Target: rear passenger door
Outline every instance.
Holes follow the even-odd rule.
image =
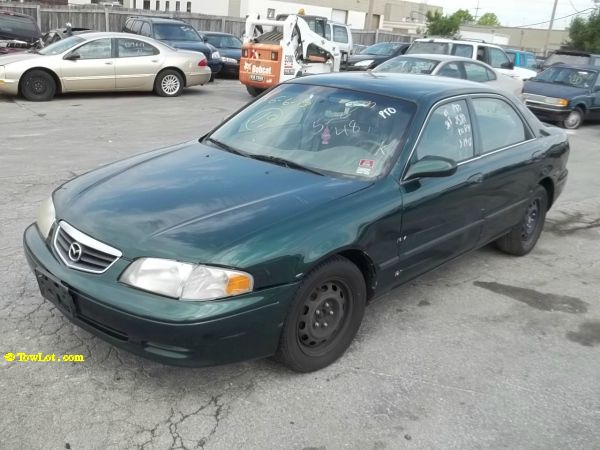
[[[144,41],[133,38],[119,38],[116,40],[117,44],[117,57],[115,66],[116,80],[116,88],[121,90],[136,89],[150,90],[153,88],[154,80],[162,64],[164,58],[156,47]]]
[[[519,223],[524,213],[530,195],[542,172],[541,160],[544,155],[544,150],[529,127],[510,102],[500,96],[475,96],[471,101],[474,122],[477,129],[477,156],[483,179],[481,186],[484,223],[480,243],[486,243],[504,234]]]
[[[487,82],[496,80],[496,75],[483,65],[475,62],[463,62],[463,64],[467,80],[478,82]]]

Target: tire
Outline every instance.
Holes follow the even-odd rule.
[[[184,87],[184,82],[181,75],[176,70],[165,70],[160,72],[156,78],[154,88],[157,95],[164,97],[175,97],[181,95]]]
[[[21,92],[24,98],[30,101],[38,102],[51,100],[55,96],[57,87],[54,78],[49,73],[42,70],[33,70],[26,73],[21,82]]]
[[[364,313],[366,302],[366,289],[364,277],[358,268],[346,258],[336,257],[321,264],[307,274],[297,290],[284,323],[275,359],[297,372],[311,372],[325,367],[337,360],[348,348],[359,329]]]
[[[259,95],[263,92],[264,92],[264,89],[257,88],[252,86],[246,85],[247,92],[252,96],[255,97]]]
[[[523,256],[529,253],[535,246],[540,236],[544,226],[548,202],[548,193],[544,187],[538,186],[531,197],[525,213],[519,225],[512,230],[507,234],[496,241],[497,248],[506,253],[517,256]]]
[[[211,76],[209,80],[209,82],[214,82],[216,77],[216,76],[215,72],[211,72]]]
[[[583,122],[584,118],[584,112],[580,107],[576,107],[569,115],[561,124],[564,128],[569,129],[576,129],[580,127]]]

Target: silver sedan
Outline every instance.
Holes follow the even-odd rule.
[[[472,81],[485,83],[510,93],[522,100],[523,81],[504,75],[485,63],[467,58],[449,55],[425,54],[412,54],[395,57],[377,66],[372,72],[413,73],[464,79]]]
[[[210,80],[211,70],[208,66],[206,58],[202,53],[175,49],[151,38],[123,33],[91,32],[70,37],[36,51],[0,56],[0,93],[16,95],[20,94],[30,101],[50,101],[57,93],[104,91],[155,91],[159,96],[172,97],[180,95],[184,87],[203,85]]]

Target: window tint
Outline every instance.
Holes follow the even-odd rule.
[[[536,66],[536,61],[534,55],[530,54],[525,54],[524,59],[525,60],[524,67],[525,67],[529,69],[535,70]]]
[[[135,21],[132,26],[132,32],[138,34],[139,34],[143,23],[142,21]]]
[[[343,43],[348,43],[348,36],[346,28],[341,26],[333,25],[333,41]]]
[[[488,69],[482,65],[474,63],[469,63],[465,62],[464,65],[466,74],[466,78],[471,81],[482,82],[486,82],[492,79],[496,79],[494,75],[493,78],[490,78],[490,75],[492,75]]]
[[[79,54],[81,60],[92,59],[104,59],[112,57],[111,50],[111,39],[106,38],[104,39],[99,39],[83,45],[75,51]]]
[[[482,154],[509,146],[526,140],[527,134],[525,126],[521,118],[509,104],[502,100],[494,98],[477,98],[472,100],[479,127],[482,144]]]
[[[445,42],[437,42],[415,41],[409,48],[406,53],[409,54],[450,54],[450,45]]]
[[[446,64],[441,68],[437,74],[438,76],[442,76],[454,78],[463,78],[462,73],[459,66],[459,63],[455,62],[451,62]]]
[[[157,49],[151,45],[145,42],[134,39],[118,39],[118,54],[119,58],[130,57],[151,56],[159,53]]]
[[[509,63],[509,60],[503,51],[499,49],[493,48],[487,48],[490,56],[490,60],[489,64],[493,67],[497,68],[501,68],[502,64]]]
[[[461,100],[445,104],[437,108],[431,115],[429,120],[423,132],[422,136],[415,153],[413,163],[428,156],[432,156],[448,158],[458,162],[472,158],[474,155],[473,140],[471,122],[466,102]]]
[[[144,36],[151,37],[151,31],[150,24],[148,23],[143,23],[140,34]]]
[[[472,58],[473,54],[473,47],[470,45],[460,44],[456,44],[453,46],[452,53],[454,55],[468,58]]]

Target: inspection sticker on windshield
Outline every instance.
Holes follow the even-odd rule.
[[[357,174],[368,175],[370,175],[372,170],[375,166],[375,161],[373,160],[362,159],[359,161],[359,165],[356,171]]]

